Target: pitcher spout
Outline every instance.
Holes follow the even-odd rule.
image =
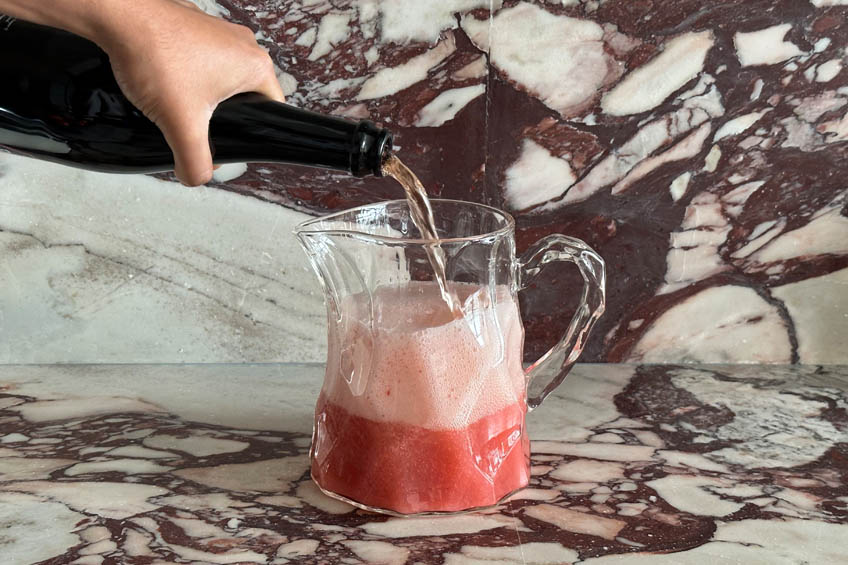
[[[353,395],[358,396],[364,393],[371,372],[374,323],[374,314],[370,288],[355,258],[357,244],[347,237],[321,227],[322,220],[311,220],[297,227],[295,232],[324,291],[328,330],[328,370],[343,376]]]

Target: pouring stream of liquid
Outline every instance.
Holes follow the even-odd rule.
[[[443,300],[455,314],[461,315],[461,311],[458,301],[447,285],[446,269],[446,260],[444,251],[440,246],[431,204],[423,185],[417,177],[400,159],[393,155],[387,158],[381,170],[384,174],[394,179],[403,187],[409,207],[412,221],[420,232],[423,239],[431,240],[434,242],[426,247],[430,263]]]

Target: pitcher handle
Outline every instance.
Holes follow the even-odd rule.
[[[519,290],[525,290],[546,264],[563,261],[575,263],[583,277],[584,283],[580,304],[561,340],[527,369],[528,385],[528,411],[535,408],[562,382],[577,360],[595,323],[605,310],[605,265],[603,259],[582,240],[554,233],[542,239],[528,249],[518,260],[519,275],[518,280]]]

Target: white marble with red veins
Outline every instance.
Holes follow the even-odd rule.
[[[318,365],[97,366],[0,366],[0,417],[4,432],[0,463],[0,551],[4,563],[84,564],[213,563],[317,563],[578,564],[700,563],[720,558],[729,563],[839,563],[848,529],[848,367],[815,367],[578,365],[568,380],[528,417],[533,473],[530,485],[493,509],[471,514],[401,518],[368,513],[324,495],[309,478],[307,453],[312,415],[322,369]],[[34,407],[53,403],[50,419]]]
[[[431,194],[486,203],[516,214],[519,252],[549,233],[562,232],[585,239],[604,256],[609,270],[607,310],[582,354],[585,361],[832,363],[846,361],[848,248],[848,52],[848,4],[842,0],[731,0],[719,3],[690,0],[444,0],[196,0],[208,12],[251,27],[275,62],[290,104],[379,123],[394,130],[398,154],[418,173]],[[167,178],[119,177],[70,170],[0,154],[0,362],[187,362],[322,361],[325,351],[323,299],[290,230],[301,218],[401,195],[397,186],[385,179],[352,179],[341,173],[260,164],[226,166],[206,188],[186,190]],[[564,332],[574,308],[579,276],[570,270],[550,268],[537,279],[538,290],[523,297],[527,360],[537,358]]]

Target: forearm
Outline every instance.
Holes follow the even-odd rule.
[[[133,4],[146,0],[131,0],[127,2],[116,0],[0,0],[0,13],[36,23],[63,29],[95,41],[106,33],[108,28],[121,18],[126,4]]]

